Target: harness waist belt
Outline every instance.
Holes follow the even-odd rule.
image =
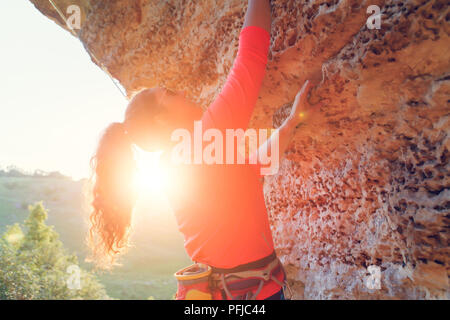
[[[235,267],[226,269],[224,268],[218,268],[212,267],[212,272],[215,273],[233,273],[245,271],[253,269],[263,268],[264,267],[275,259],[276,259],[276,254],[274,250],[270,255],[258,260],[245,264],[240,265]]]

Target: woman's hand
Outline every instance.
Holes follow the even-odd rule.
[[[287,120],[290,122],[294,122],[295,125],[297,125],[305,120],[310,117],[315,108],[309,105],[308,100],[308,96],[310,91],[314,84],[309,80],[307,80],[297,94],[293,103],[292,107],[291,112]]]
[[[283,123],[272,135],[258,150],[257,154],[259,162],[262,154],[268,154],[272,152],[272,140],[277,138],[278,142],[274,144],[278,147],[278,153],[276,153],[280,158],[284,155],[285,151],[289,144],[294,134],[295,129],[298,125],[298,124],[303,122],[308,118],[310,118],[315,111],[319,110],[319,106],[311,106],[308,102],[308,95],[311,89],[317,82],[308,80],[307,79],[296,96],[289,116]]]

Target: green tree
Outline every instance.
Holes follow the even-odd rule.
[[[46,225],[47,213],[41,201],[33,206],[29,206],[30,215],[25,221],[25,233],[19,223],[9,227],[0,239],[0,299],[109,299],[104,288],[92,273],[78,267],[78,260],[76,256],[67,254],[57,232],[50,226]],[[69,285],[74,278],[79,280],[77,286]],[[70,274],[71,270],[76,272]]]

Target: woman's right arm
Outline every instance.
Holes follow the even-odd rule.
[[[269,154],[272,154],[272,147],[278,148],[278,152],[274,153],[278,155],[277,163],[279,164],[294,134],[295,129],[300,123],[304,122],[310,118],[314,117],[314,114],[321,108],[318,106],[311,106],[308,102],[308,95],[314,83],[307,79],[297,94],[293,103],[290,114],[279,128],[271,135],[269,139],[257,149],[255,153],[250,156],[250,163],[264,163],[263,158],[267,158]],[[273,168],[277,170],[278,166]]]

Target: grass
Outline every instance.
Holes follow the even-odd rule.
[[[172,274],[177,270],[191,263],[183,248],[183,238],[178,232],[173,214],[165,207],[161,203],[157,196],[149,196],[144,203],[136,208],[135,226],[132,240],[134,245],[122,259],[122,266],[116,268],[110,273],[98,273],[98,278],[105,287],[109,296],[118,299],[172,299],[176,289],[176,282]],[[22,223],[28,215],[27,206],[41,200],[48,211],[48,224],[53,225],[65,247],[69,252],[77,255],[82,266],[88,269],[92,267],[84,261],[88,251],[85,241],[87,227],[84,220],[86,213],[83,208],[83,201],[82,190],[84,181],[75,181],[67,179],[41,178],[29,177],[0,177],[0,234],[4,231],[7,225]]]

